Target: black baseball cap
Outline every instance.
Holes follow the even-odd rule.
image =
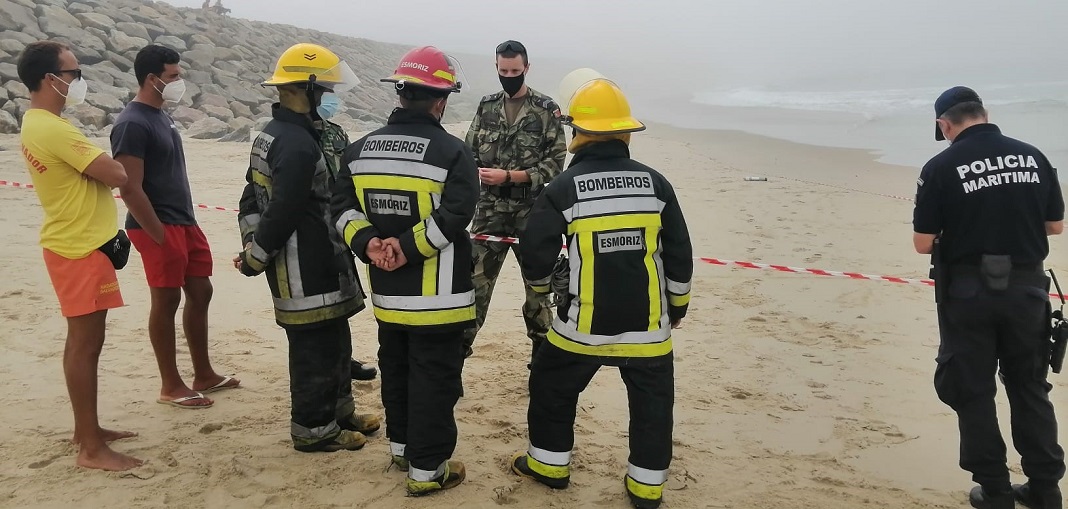
[[[935,114],[936,119],[940,117],[947,111],[956,105],[968,102],[976,102],[982,105],[982,100],[975,91],[970,88],[962,86],[955,86],[943,92],[936,100],[934,104]],[[935,131],[935,139],[942,142],[945,138],[936,122]]]

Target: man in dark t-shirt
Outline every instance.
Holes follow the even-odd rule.
[[[149,334],[161,374],[162,386],[158,402],[181,408],[206,408],[214,403],[203,394],[239,386],[239,380],[214,372],[208,354],[207,315],[213,288],[209,278],[212,273],[212,258],[207,240],[195,220],[181,137],[172,120],[162,109],[164,101],[178,102],[185,91],[179,67],[180,55],[172,49],[151,44],[138,53],[134,66],[139,88],[136,98],[120,113],[111,134],[112,156],[126,168],[128,180],[120,191],[129,211],[126,222],[129,237],[141,256],[151,295]],[[186,297],[183,324],[194,368],[194,377],[191,387],[185,384],[176,366],[175,317],[184,290]]]

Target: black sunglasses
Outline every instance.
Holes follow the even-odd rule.
[[[55,75],[59,75],[69,73],[73,73],[75,77],[75,81],[82,79],[82,71],[79,67],[78,69],[58,70],[51,73]]]
[[[496,51],[497,54],[501,54],[507,52],[514,52],[522,54],[526,54],[527,50],[523,44],[513,40],[509,40],[502,43],[497,46]]]

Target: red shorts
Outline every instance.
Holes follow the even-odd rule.
[[[77,259],[69,259],[45,249],[43,253],[45,264],[60,304],[62,315],[66,317],[75,317],[87,315],[98,311],[121,307],[124,305],[115,270],[109,258],[99,250],[95,250],[85,258]]]
[[[127,233],[132,243],[141,256],[149,287],[158,288],[178,288],[186,286],[186,277],[211,277],[213,265],[211,252],[207,240],[198,225],[168,225],[164,224],[165,233],[163,245],[158,244],[146,233],[141,229],[128,229]]]

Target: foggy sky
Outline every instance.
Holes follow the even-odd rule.
[[[870,89],[969,83],[1000,84],[1031,80],[1056,81],[1068,79],[1068,3],[1063,0],[890,0],[673,0],[610,2],[595,0],[541,0],[533,2],[410,0],[399,2],[383,0],[318,0],[302,2],[294,9],[292,0],[223,0],[233,16],[292,24],[350,36],[415,45],[434,45],[449,51],[486,55],[490,67],[494,45],[508,38],[520,40],[529,48],[535,73],[539,59],[561,59],[652,84],[696,90],[719,86],[762,86],[799,89]],[[198,7],[202,0],[168,0],[171,4]]]

